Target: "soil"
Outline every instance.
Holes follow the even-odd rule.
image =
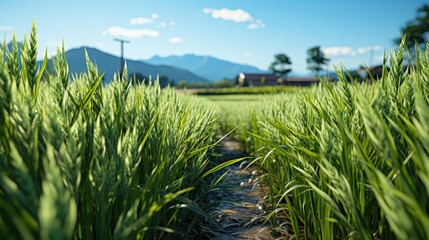
[[[208,223],[202,223],[201,229],[202,231],[196,239],[209,239],[226,240],[245,239],[264,240],[275,239],[270,233],[269,223],[266,221],[267,213],[265,210],[264,197],[267,196],[268,188],[263,184],[258,182],[258,178],[261,173],[260,169],[256,166],[249,166],[249,161],[243,161],[227,167],[223,172],[219,171],[215,177],[220,177],[226,170],[228,172],[220,190],[213,193],[205,201],[209,203],[219,203],[210,210],[211,217],[217,221],[218,226]],[[219,161],[225,161],[246,156],[238,142],[232,139],[228,139],[223,140],[222,149],[222,156]]]

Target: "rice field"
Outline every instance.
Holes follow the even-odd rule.
[[[73,76],[70,80],[64,48],[58,50],[54,63],[55,69],[51,73],[45,72],[47,57],[40,67],[36,66],[37,48],[37,38],[34,24],[29,39],[23,42],[20,55],[15,37],[12,51],[1,49],[0,64],[0,238],[5,239],[165,239],[173,236],[186,239],[196,216],[207,217],[196,201],[210,189],[210,182],[205,181],[206,176],[217,169],[207,170],[211,148],[218,139],[219,127],[216,108],[210,108],[189,96],[178,96],[172,88],[161,91],[159,85],[131,87],[126,78],[127,73],[117,77],[112,84],[103,87],[101,83],[102,76],[94,64],[87,60],[88,73]]]
[[[334,84],[323,83],[306,91],[301,91],[273,96],[235,120],[243,128],[237,136],[246,146],[246,150],[251,151],[257,162],[266,172],[263,181],[267,181],[270,188],[271,213],[269,218],[273,230],[282,236],[307,239],[429,239],[429,124],[429,45],[425,52],[419,50],[411,66],[404,66],[404,48],[402,44],[398,51],[389,54],[390,71],[384,68],[382,79],[376,80],[370,85],[348,82],[344,69],[338,69],[339,82]]]
[[[214,190],[219,179],[210,182],[206,177],[229,163],[210,168],[211,153],[222,133],[233,130],[232,134],[244,144],[244,148],[265,171],[260,179],[269,185],[268,207],[270,228],[279,238],[315,239],[429,239],[429,113],[429,45],[426,51],[418,51],[411,66],[404,66],[404,45],[389,55],[390,70],[384,69],[382,78],[369,85],[348,81],[342,68],[338,70],[339,81],[273,95],[210,96],[200,97],[179,94],[173,89],[161,90],[157,83],[151,86],[133,86],[128,83],[126,70],[109,85],[101,85],[102,76],[87,55],[87,72],[70,78],[64,48],[57,50],[53,69],[45,72],[48,56],[39,67],[35,61],[38,53],[35,23],[28,39],[24,40],[20,51],[15,37],[10,52],[3,43],[0,53],[0,239],[185,239],[198,221],[213,221],[198,203],[207,193]]]

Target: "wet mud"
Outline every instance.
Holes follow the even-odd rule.
[[[209,212],[211,216],[218,224],[216,225],[208,223],[202,224],[200,239],[230,240],[241,239],[251,239],[264,240],[275,239],[270,233],[269,223],[266,221],[267,215],[264,201],[264,197],[268,194],[268,188],[263,184],[258,182],[261,171],[257,166],[252,166],[248,167],[249,161],[243,161],[228,167],[224,171],[220,171],[215,177],[219,177],[227,171],[225,178],[221,185],[220,189],[207,196],[206,202],[210,204],[214,204],[214,206]],[[241,149],[240,145],[237,141],[230,139],[224,139],[222,146],[222,157],[220,161],[226,161],[246,156]]]

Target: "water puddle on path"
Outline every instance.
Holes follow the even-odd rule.
[[[218,222],[220,226],[216,227],[210,224],[202,226],[203,233],[200,237],[204,236],[204,239],[231,240],[240,239],[252,239],[263,240],[276,239],[270,235],[269,225],[266,221],[266,214],[263,197],[267,195],[267,187],[257,182],[260,171],[259,167],[253,166],[247,168],[248,162],[244,161],[230,166],[224,171],[217,173],[219,176],[227,170],[228,172],[220,190],[211,194],[206,201],[209,203],[220,203],[210,210],[210,215]],[[238,142],[230,139],[224,139],[222,147],[222,161],[239,158],[245,156]]]

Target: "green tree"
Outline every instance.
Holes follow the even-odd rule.
[[[326,58],[323,52],[320,47],[321,46],[315,46],[307,50],[307,59],[308,67],[310,70],[314,70],[313,69],[317,72],[320,72],[323,68],[323,66],[325,66],[328,64],[329,60],[330,59]]]
[[[406,36],[406,46],[408,47],[412,54],[414,54],[414,47],[416,43],[420,48],[424,48],[429,38],[429,5],[425,4],[417,10],[417,15],[415,19],[407,23],[406,26],[401,29],[401,34]],[[403,38],[402,37],[393,40],[398,46]]]
[[[235,81],[233,80],[229,80],[231,79],[224,78],[224,79],[215,83],[215,87],[233,87],[235,85]]]
[[[129,75],[128,79],[134,84],[141,84],[145,81],[147,84],[148,78],[143,75],[142,73],[137,72],[135,73],[129,74]]]
[[[186,80],[180,80],[177,85],[177,88],[181,89],[186,88],[188,84],[187,84]]]
[[[289,67],[288,66],[292,64],[292,63],[289,57],[285,54],[281,53],[282,54],[276,54],[275,57],[274,61],[271,64],[269,68],[273,73],[274,74],[278,76],[287,76],[287,75],[292,69]]]
[[[159,76],[159,79],[158,77],[160,87],[163,88],[167,87],[170,83],[169,78],[166,76]]]

